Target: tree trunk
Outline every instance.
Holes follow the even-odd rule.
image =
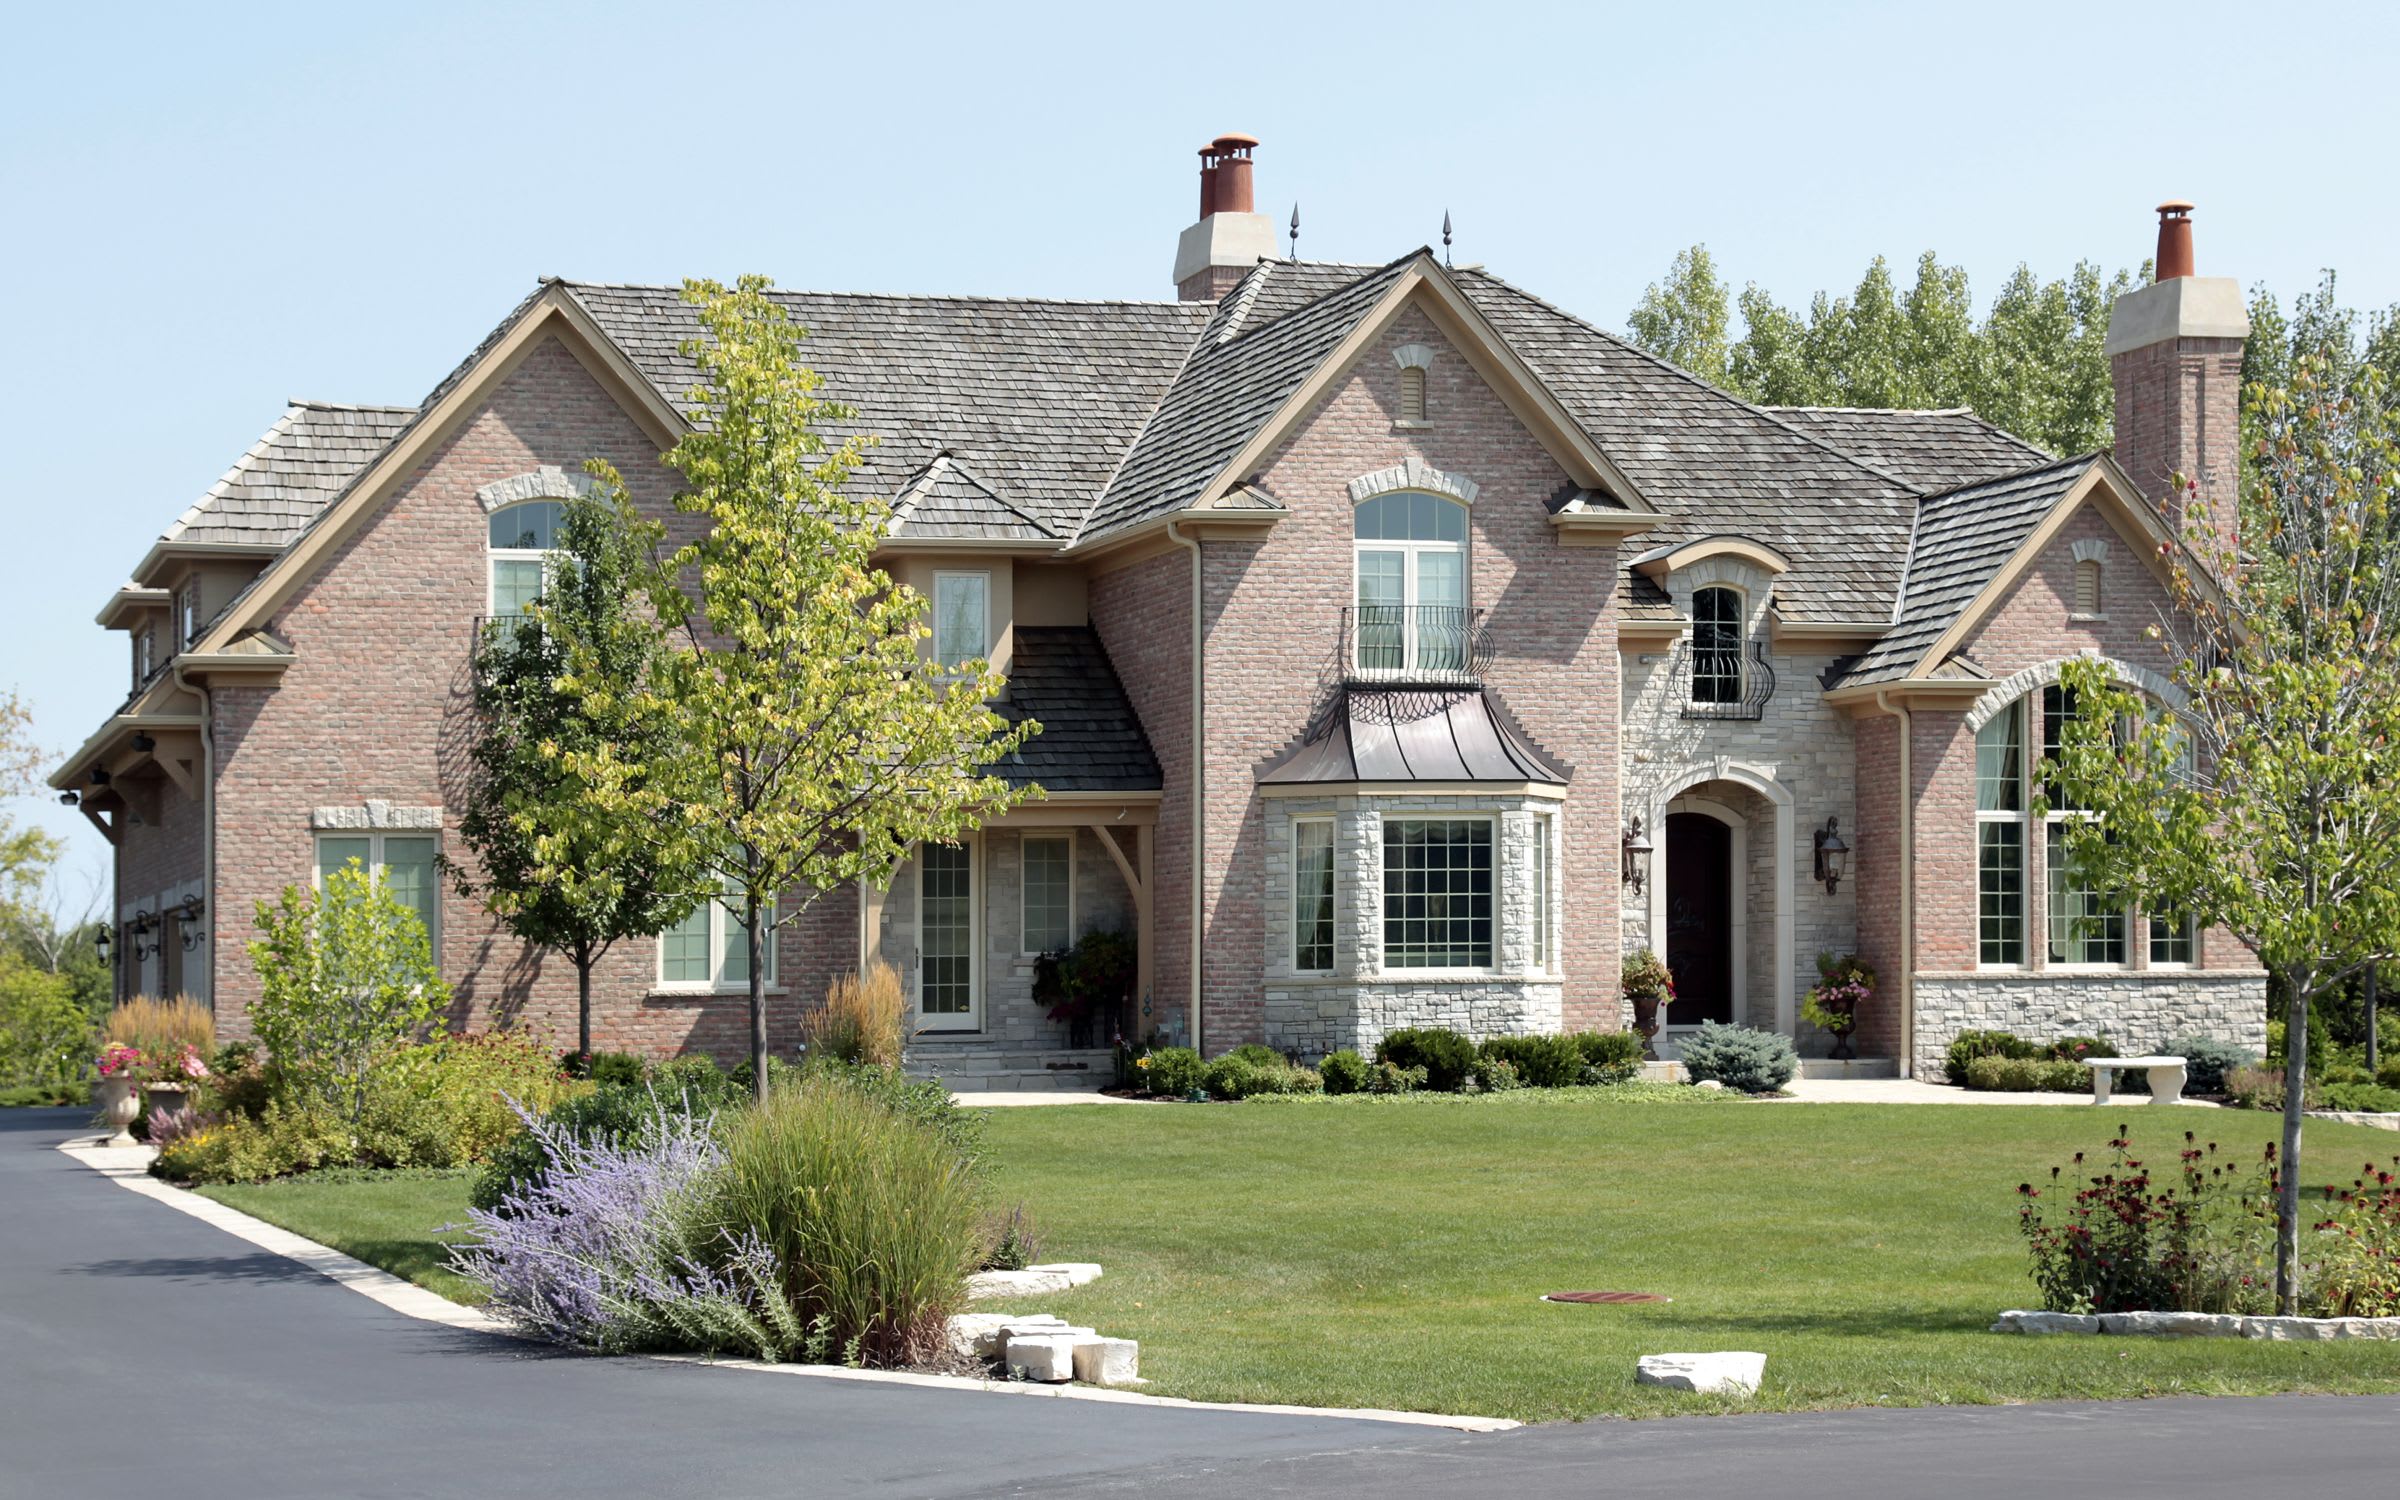
[[[2379,984],[2379,965],[2370,965],[2365,974],[2364,1011],[2366,1028],[2365,1063],[2368,1073],[2372,1076],[2378,1073],[2381,1063],[2378,1026]]]
[[[769,1092],[763,965],[765,935],[761,918],[761,904],[754,888],[745,893],[746,937],[749,959],[748,983],[752,1065],[754,1073],[754,1097],[763,1105]]]
[[[591,971],[596,960],[588,945],[579,945],[574,956],[577,968],[579,1009],[578,1052],[588,1072],[592,1052]]]
[[[2294,975],[2287,975],[2286,1058],[2284,1073],[2285,1096],[2277,1198],[2276,1283],[2277,1312],[2285,1317],[2299,1315],[2299,1277],[2298,1254],[2302,1128],[2306,1088],[2308,998]]]

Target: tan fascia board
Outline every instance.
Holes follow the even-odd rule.
[[[510,375],[545,337],[567,335],[560,340],[588,369],[612,369],[612,347],[592,346],[595,327],[560,285],[552,285],[534,302],[475,368],[398,439],[377,456],[319,521],[275,558],[252,585],[251,592],[210,626],[188,655],[219,653],[250,630],[262,628],[321,563],[349,541],[395,487],[442,446],[480,405],[489,390]],[[653,389],[649,399],[630,407],[647,427],[672,411]]]
[[[136,585],[153,586],[149,581],[168,571],[170,564],[180,561],[233,560],[272,561],[286,549],[283,545],[259,543],[216,543],[190,542],[162,539],[151,546],[134,570],[133,577]]]
[[[1715,534],[1647,554],[1631,562],[1635,570],[1654,580],[1661,580],[1673,572],[1710,557],[1731,556],[1748,563],[1771,575],[1780,575],[1790,570],[1789,558],[1770,546],[1739,535]]]
[[[1899,702],[1913,709],[1962,712],[1971,707],[1995,685],[1994,680],[1977,678],[1911,678],[1896,681],[1848,686],[1825,693],[1825,702],[1855,717],[1880,711],[1879,701]]]
[[[1057,555],[1063,560],[1089,564],[1097,572],[1110,572],[1178,549],[1172,535],[1178,527],[1186,538],[1209,539],[1255,536],[1272,527],[1289,513],[1281,510],[1231,509],[1201,510],[1195,507],[1164,513],[1091,542],[1071,543]]]
[[[1640,617],[1621,619],[1618,626],[1620,652],[1628,648],[1648,649],[1671,644],[1681,639],[1689,629],[1689,622],[1679,618]]]
[[[208,652],[187,651],[176,655],[174,663],[188,673],[221,683],[233,677],[279,679],[295,659],[292,655],[226,651]]]
[[[1552,513],[1548,519],[1561,546],[1613,546],[1625,537],[1655,528],[1670,518],[1651,512],[1561,511]]]
[[[1011,539],[946,537],[903,533],[886,533],[877,543],[877,554],[961,552],[1011,554],[1040,558],[1050,557],[1063,550],[1067,543],[1055,539],[1039,542]]]
[[[2182,555],[2189,564],[2189,575],[2197,591],[2211,603],[2222,601],[2222,586],[2207,561],[2192,552],[2169,520],[2148,500],[2111,454],[2103,452],[2096,457],[2107,478],[2105,490],[2113,506],[2109,514],[2129,543],[2135,544],[2162,583],[2171,583],[2174,570],[2166,555],[2171,552]]]
[[[84,783],[81,777],[119,740],[137,731],[188,730],[198,733],[203,719],[197,714],[143,714],[126,712],[112,715],[46,778],[46,784],[56,790],[79,790]]]
[[[95,624],[105,629],[131,628],[130,623],[123,622],[123,616],[132,611],[167,608],[171,605],[172,597],[170,590],[127,584],[111,596],[94,617]]]
[[[1105,824],[1128,827],[1155,827],[1163,795],[1160,791],[1110,792],[1052,792],[1039,802],[1019,805],[1000,817],[986,821],[984,828],[1025,828],[1084,827]]]

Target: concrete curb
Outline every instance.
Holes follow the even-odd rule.
[[[56,1149],[122,1187],[162,1203],[262,1249],[294,1261],[405,1316],[465,1330],[518,1339],[525,1337],[499,1318],[459,1304],[328,1247],[148,1175],[150,1147],[110,1148],[96,1144],[105,1137],[77,1137],[61,1143]],[[1336,1418],[1484,1433],[1510,1430],[1523,1425],[1510,1419],[1355,1408],[1327,1408],[1261,1403],[1216,1403],[1083,1386],[1055,1385],[831,1366],[790,1365],[692,1355],[645,1355],[628,1357],[769,1374],[845,1380],[993,1394],[1245,1414]]]

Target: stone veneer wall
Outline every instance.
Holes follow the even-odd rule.
[[[2039,1042],[2066,1035],[2105,1034],[2125,1055],[2140,1055],[2184,1035],[2205,1035],[2263,1054],[2266,1040],[2265,974],[2256,970],[2166,970],[2106,972],[2052,970],[2047,972],[1999,973],[1918,972],[1913,986],[1917,1012],[1914,1049],[1917,1078],[1940,1080],[1947,1045],[1962,1031],[1997,1029]]]
[[[1547,813],[1555,836],[1565,827],[1558,800],[1509,793],[1485,797],[1376,795],[1265,798],[1264,866],[1268,944],[1263,1020],[1267,1045],[1309,1057],[1346,1047],[1368,1052],[1392,1029],[1443,1026],[1476,1037],[1555,1033],[1566,1028],[1559,936],[1566,907],[1557,873],[1564,866],[1563,847],[1554,850],[1549,919],[1554,941],[1546,973],[1532,964],[1535,913],[1529,872],[1538,816]],[[1458,977],[1383,971],[1381,822],[1385,816],[1446,817],[1477,815],[1496,817],[1494,972]],[[1330,974],[1298,974],[1292,970],[1292,820],[1330,814],[1335,826],[1335,954]]]

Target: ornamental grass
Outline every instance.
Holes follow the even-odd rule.
[[[861,972],[838,976],[829,988],[824,1005],[807,1019],[807,1039],[810,1053],[877,1068],[898,1068],[907,1036],[908,1000],[899,975],[890,964],[876,959]]]
[[[119,1003],[107,1016],[102,1028],[102,1041],[133,1047],[152,1059],[172,1059],[182,1057],[187,1049],[205,1059],[215,1052],[213,1016],[208,1007],[181,993],[166,1001],[148,996],[136,996]]]

